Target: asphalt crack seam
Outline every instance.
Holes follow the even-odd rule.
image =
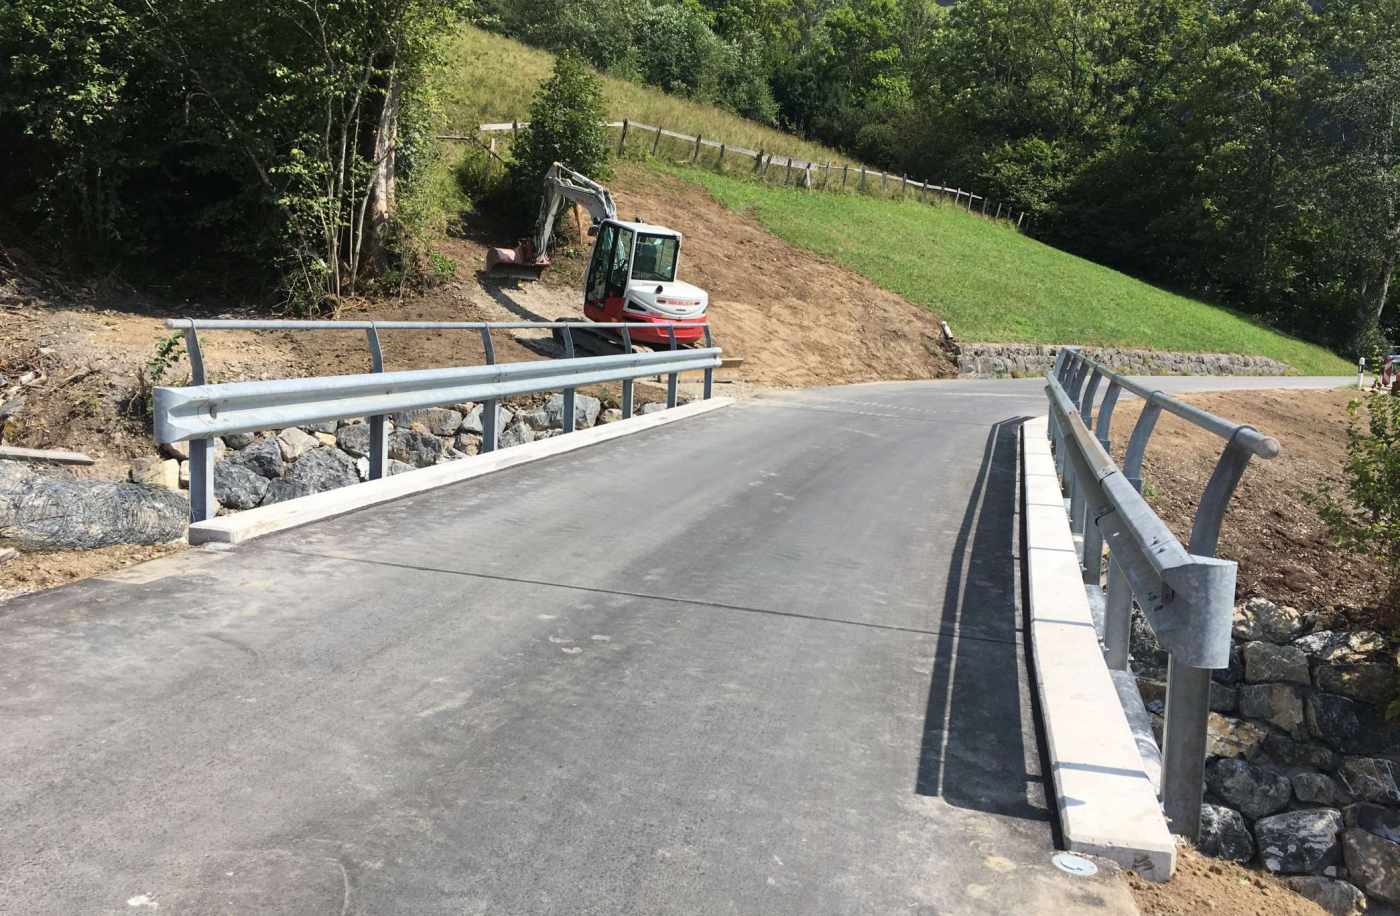
[[[853,620],[697,599],[554,582],[546,580],[444,568],[296,550],[269,548],[288,555],[458,576],[469,578],[539,586],[564,590],[632,598],[757,614],[923,636],[953,637],[1003,645],[1020,645],[1020,634],[1007,638],[978,635],[962,632],[960,627],[933,630]]]

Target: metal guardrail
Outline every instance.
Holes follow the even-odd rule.
[[[1103,581],[1104,547],[1109,559],[1105,593],[1105,658],[1111,670],[1128,669],[1132,606],[1136,601],[1169,657],[1161,790],[1161,800],[1173,832],[1195,840],[1199,832],[1212,670],[1228,667],[1237,564],[1215,557],[1222,521],[1232,495],[1252,456],[1273,458],[1280,452],[1277,440],[1194,407],[1117,374],[1073,348],[1063,348],[1047,378],[1048,429],[1068,506],[1071,531],[1082,539],[1083,581],[1093,590]],[[1198,505],[1188,545],[1182,545],[1141,496],[1143,458],[1157,421],[1164,410],[1227,441]],[[1116,403],[1124,390],[1146,401],[1128,442],[1121,469],[1109,455],[1110,427]],[[1097,391],[1104,381],[1108,383],[1095,415]]]
[[[634,415],[634,379],[657,375],[667,375],[667,407],[676,407],[680,372],[704,372],[703,398],[712,397],[714,370],[722,362],[707,323],[703,326],[705,348],[679,349],[674,331],[678,327],[694,329],[695,323],[669,322],[596,323],[556,322],[279,321],[169,319],[166,327],[183,330],[193,384],[182,388],[161,387],[154,390],[154,432],[159,443],[189,442],[191,522],[203,521],[218,511],[213,492],[214,436],[353,417],[368,417],[370,430],[369,479],[385,477],[388,465],[388,417],[397,412],[466,401],[483,404],[481,452],[498,448],[497,405],[502,397],[553,390],[563,390],[563,432],[574,430],[576,389],[582,385],[621,380],[623,419]],[[296,379],[208,384],[198,332],[213,330],[359,330],[365,333],[371,371],[363,374]],[[480,333],[486,365],[435,369],[386,372],[379,333],[388,330],[472,330]],[[559,329],[566,353],[563,359],[497,364],[492,332],[513,329]],[[624,350],[618,355],[577,357],[572,332],[593,329],[618,330]],[[669,350],[635,352],[631,341],[632,328],[668,329]]]

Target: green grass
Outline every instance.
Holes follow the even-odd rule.
[[[664,171],[702,184],[721,204],[750,214],[775,235],[841,264],[947,320],[960,340],[994,342],[1065,343],[1201,352],[1227,352],[1266,356],[1283,361],[1304,374],[1349,374],[1354,367],[1328,350],[1279,333],[1230,310],[1177,295],[1025,237],[1008,224],[972,216],[948,206],[922,204],[912,197],[904,201],[782,188],[695,168],[658,165]]]
[[[443,62],[436,71],[434,85],[446,133],[471,133],[479,124],[526,119],[534,92],[552,71],[554,55],[466,25],[443,44]],[[710,106],[669,95],[657,89],[603,75],[602,81],[609,120],[628,119],[692,135],[698,134],[730,144],[813,161],[855,162],[833,150]]]

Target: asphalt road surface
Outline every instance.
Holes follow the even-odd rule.
[[[734,913],[738,914],[1134,912],[1121,877],[1074,878],[1051,867],[1055,844],[1022,640],[1015,453],[1020,419],[1044,411],[1038,382],[870,384],[771,397],[225,550],[196,550],[0,606],[0,913]]]

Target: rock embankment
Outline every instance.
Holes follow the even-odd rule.
[[[1289,365],[1267,357],[1222,353],[1192,353],[1133,349],[1084,347],[1084,352],[1115,371],[1131,375],[1187,375],[1200,376],[1223,375],[1279,376],[1295,374]],[[962,377],[1041,377],[1052,368],[1060,347],[1055,345],[970,343],[959,345],[958,370]]]
[[[1397,648],[1379,633],[1363,630],[1317,630],[1310,614],[1257,598],[1236,609],[1230,668],[1214,672],[1200,849],[1209,855],[1255,864],[1285,879],[1290,886],[1337,915],[1363,912],[1367,897],[1400,907],[1400,724],[1386,719],[1385,710],[1396,694]],[[1166,658],[1141,616],[1134,619],[1132,655],[1139,686],[1159,734],[1165,705]]]

